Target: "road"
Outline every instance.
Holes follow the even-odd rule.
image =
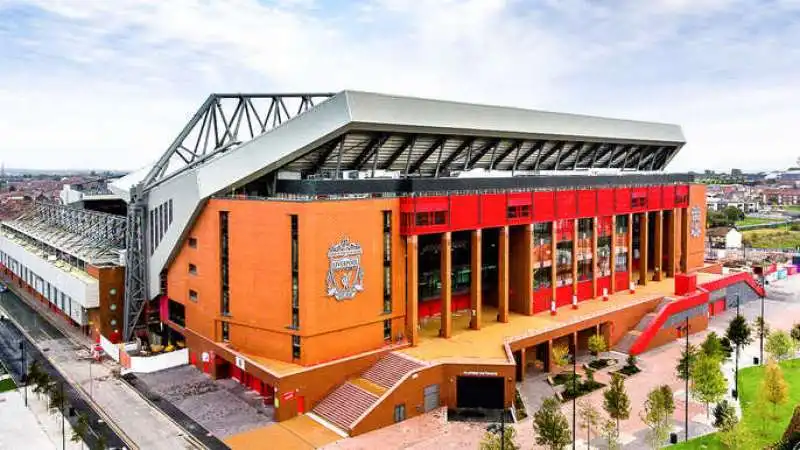
[[[116,444],[121,444],[120,439],[124,434],[139,449],[171,450],[204,448],[188,438],[185,431],[172,420],[152,406],[127,384],[112,375],[113,363],[93,364],[88,348],[76,344],[75,336],[69,336],[49,323],[14,293],[10,291],[0,294],[0,313],[13,318],[25,333],[14,333],[15,327],[8,324],[2,327],[5,331],[0,334],[0,347],[8,354],[0,356],[20,368],[19,351],[15,351],[24,334],[30,336],[33,345],[26,347],[33,355],[37,349],[44,358],[59,369],[69,383],[65,385],[65,391],[72,393],[71,398],[78,404],[82,401],[78,389],[89,395],[106,419],[112,421],[117,427]],[[105,425],[108,437],[115,434]]]

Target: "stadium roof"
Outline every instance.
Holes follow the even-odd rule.
[[[664,168],[686,142],[681,128],[676,125],[568,114],[351,91],[334,94],[212,94],[156,164],[114,182],[115,192],[125,191],[141,181],[148,190],[187,171],[199,172],[200,191],[207,195],[251,180],[270,172],[283,171],[300,172],[302,177],[341,178],[345,171],[363,171],[366,177],[385,176],[387,171],[403,177],[449,177],[477,169],[521,175],[593,169],[612,169],[628,171],[658,171]],[[299,102],[296,115],[291,115],[285,103],[293,99]],[[265,101],[259,115],[256,101]]]

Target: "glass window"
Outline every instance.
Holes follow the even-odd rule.
[[[193,237],[190,237],[188,240],[188,246],[191,248],[197,248],[197,239]]]
[[[301,340],[300,336],[292,336],[292,355],[293,359],[300,359],[301,355]]]
[[[222,342],[229,342],[230,338],[229,333],[230,335],[230,324],[226,321],[222,321],[221,324],[221,338]]]
[[[388,320],[384,320],[384,340],[388,342],[389,341],[391,341],[392,337],[392,332],[391,319],[386,319]]]
[[[197,302],[198,300],[198,293],[195,291],[190,289],[189,292],[189,299],[192,301]]]
[[[395,405],[394,416],[394,421],[395,423],[400,422],[406,419],[406,415],[405,404]]]

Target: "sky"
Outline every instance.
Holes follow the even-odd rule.
[[[159,158],[210,92],[331,92],[350,89],[681,124],[688,143],[667,169],[673,171],[740,168],[746,171],[782,169],[794,165],[800,154],[795,135],[800,123],[800,0],[366,0],[350,2],[339,0],[0,0],[0,159],[6,167],[40,169],[137,169]]]

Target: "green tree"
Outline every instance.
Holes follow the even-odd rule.
[[[752,434],[744,423],[738,423],[729,430],[720,433],[720,441],[726,449],[735,450],[750,450],[758,447]]]
[[[628,420],[631,411],[630,400],[626,392],[624,385],[624,380],[622,376],[616,373],[612,373],[612,377],[610,385],[603,393],[604,397],[604,401],[603,405],[604,409],[610,417],[616,421],[617,429],[619,432],[619,424],[620,420]]]
[[[705,355],[717,359],[721,361],[725,358],[725,352],[719,337],[715,332],[711,331],[707,336],[703,343],[701,345],[701,352]]]
[[[791,330],[791,336],[794,341],[798,344],[800,345],[800,323],[796,323],[798,324],[794,324]]]
[[[621,450],[621,444],[619,440],[619,431],[614,420],[608,419],[603,421],[601,428],[601,433],[605,441],[608,450]]]
[[[72,427],[72,434],[70,440],[73,442],[80,442],[82,447],[88,433],[89,427],[89,421],[88,416],[84,413],[80,413],[77,418],[76,424]]]
[[[587,401],[580,401],[579,406],[578,415],[581,421],[580,424],[581,428],[586,430],[586,434],[587,450],[590,446],[589,444],[591,441],[592,429],[597,430],[601,416],[599,412],[591,402]]]
[[[745,218],[745,214],[738,208],[733,206],[728,206],[722,211],[725,216],[726,220],[726,225],[733,226],[736,222]]]
[[[626,360],[626,365],[630,367],[636,367],[638,361],[635,355],[628,355],[627,359]]]
[[[735,385],[738,392],[738,385],[738,372],[739,356],[741,347],[750,344],[752,341],[751,330],[746,320],[743,316],[737,314],[730,322],[726,332],[726,336],[735,347],[736,351],[735,362]]]
[[[738,422],[738,418],[734,407],[726,400],[723,400],[715,406],[713,413],[714,419],[713,425],[721,431],[730,431]]]
[[[707,417],[710,416],[709,404],[718,402],[724,395],[727,389],[727,382],[722,372],[720,360],[701,354],[695,363],[691,373],[691,391],[695,398],[706,404]]]
[[[105,434],[102,433],[97,436],[96,444],[95,445],[94,450],[106,450],[107,448],[107,438]]]
[[[687,377],[691,378],[691,371],[698,356],[699,352],[696,346],[689,344],[688,349],[684,348],[681,351],[681,357],[676,368],[676,376],[680,379],[685,381]]]
[[[795,351],[795,342],[788,333],[782,330],[777,330],[768,335],[765,345],[765,350],[774,358],[778,361],[781,361],[792,355]]]
[[[764,377],[761,382],[760,391],[761,397],[771,406],[773,419],[777,418],[775,412],[778,406],[784,403],[788,400],[788,386],[786,382],[782,371],[779,365],[773,361],[770,361],[765,368]]]
[[[598,334],[590,336],[588,343],[588,347],[591,354],[594,355],[596,360],[599,359],[599,355],[607,350],[607,343],[604,337]]]
[[[569,358],[570,352],[568,346],[564,345],[555,345],[552,349],[552,365],[556,368],[560,370],[569,363]]]
[[[649,392],[645,401],[644,409],[640,414],[641,419],[649,428],[646,439],[649,446],[654,449],[658,449],[662,447],[668,436],[671,425],[671,418],[674,411],[674,402],[671,389],[667,385],[654,388]]]
[[[49,391],[49,398],[48,407],[51,413],[55,413],[57,411],[61,411],[65,401],[65,396],[64,396],[62,387],[55,384],[57,383],[52,383],[51,388]]]
[[[41,395],[47,395],[51,387],[51,379],[49,375],[45,372],[41,372],[41,374],[36,376],[37,377],[33,380],[35,384],[33,391],[37,396],[37,398],[41,398]]]
[[[536,443],[546,447],[551,450],[560,450],[572,442],[569,423],[566,417],[560,409],[560,403],[555,397],[551,397],[544,400],[542,407],[533,415],[533,428],[536,435]]]
[[[495,425],[487,429],[480,444],[480,450],[499,450],[503,449],[514,450],[520,450],[520,446],[516,441],[516,430],[510,426],[503,429],[500,427]]]

